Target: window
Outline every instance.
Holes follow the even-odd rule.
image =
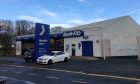
[[[99,43],[99,40],[96,40],[96,43]]]
[[[57,55],[62,55],[66,53],[62,52],[57,52],[56,56]]]

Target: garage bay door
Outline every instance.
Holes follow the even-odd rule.
[[[93,42],[91,41],[82,41],[82,56],[93,56]]]

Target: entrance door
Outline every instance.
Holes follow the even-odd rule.
[[[75,49],[75,44],[72,44],[72,56],[73,56],[77,55],[74,53],[76,52]]]
[[[91,41],[82,41],[82,56],[93,56],[93,42]]]
[[[110,40],[108,39],[104,39],[104,56],[111,56],[111,55],[110,42]]]

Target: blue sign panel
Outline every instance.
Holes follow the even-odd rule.
[[[58,33],[56,34],[51,34],[51,38],[56,39],[62,39],[63,37],[63,33]]]
[[[77,37],[84,36],[84,31],[78,30],[74,30],[76,31],[71,31],[63,32],[63,36],[64,38],[69,37]]]
[[[39,57],[45,54],[49,54],[49,50],[50,40],[50,26],[46,24],[44,24],[36,23],[35,36],[35,60]]]
[[[34,40],[35,38],[34,34],[33,36],[17,36],[16,39],[18,41],[25,41]]]

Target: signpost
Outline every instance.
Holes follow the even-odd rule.
[[[22,42],[21,41],[17,41],[16,44],[16,55],[21,55],[22,53]]]
[[[49,54],[49,50],[50,40],[50,26],[46,24],[44,24],[36,23],[35,29],[36,27],[35,32],[35,60],[37,60],[37,58],[45,54]]]

